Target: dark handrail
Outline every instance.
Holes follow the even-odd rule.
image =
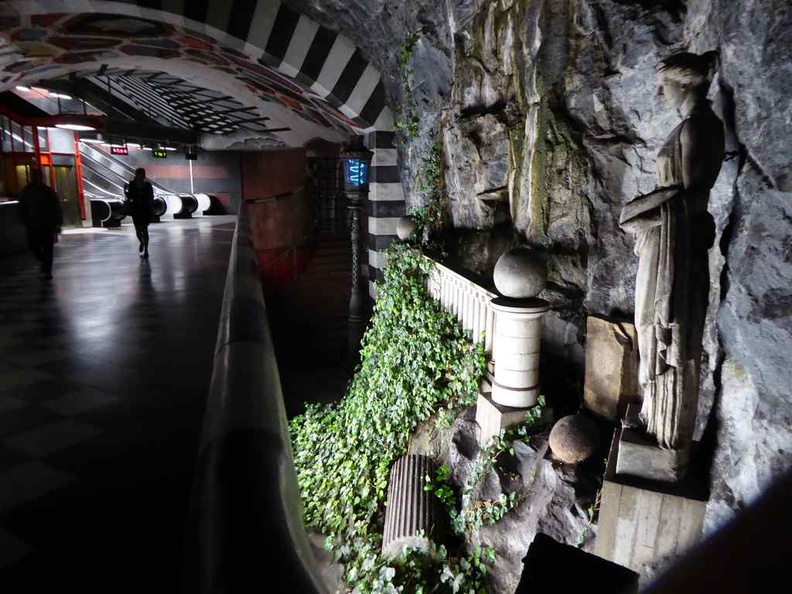
[[[198,455],[186,542],[186,562],[183,589],[184,593],[225,594],[260,592],[288,592],[311,593],[325,592],[303,524],[301,504],[276,359],[271,337],[245,202],[240,207],[230,260],[216,346],[213,372]]]
[[[263,265],[262,268],[264,270],[268,269],[278,262],[284,259],[299,248],[309,244],[313,237],[309,235],[304,235],[300,239],[277,256],[277,257]]]
[[[264,198],[252,199],[247,201],[257,204],[279,201],[280,200],[291,197],[300,193],[304,190],[304,186],[299,186],[292,189],[270,197]]]

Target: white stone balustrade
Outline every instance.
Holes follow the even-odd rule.
[[[428,288],[430,295],[439,301],[444,309],[454,314],[465,330],[470,332],[474,342],[483,343],[487,356],[491,357],[495,330],[495,315],[489,306],[490,301],[498,296],[439,263],[433,261],[434,267],[429,277]]]

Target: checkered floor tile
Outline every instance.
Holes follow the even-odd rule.
[[[233,217],[209,217],[190,221],[165,222],[151,227],[151,257],[147,262],[139,259],[132,225],[105,232],[64,234],[55,249],[54,280],[41,279],[31,258],[25,254],[0,260],[0,592],[39,592],[73,586],[80,592],[154,591],[177,591],[183,534],[204,405],[211,374],[212,357],[231,241]]]

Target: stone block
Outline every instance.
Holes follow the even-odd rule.
[[[586,359],[584,394],[584,401],[587,408],[598,415],[614,420],[622,417],[629,403],[640,402],[638,376],[638,348],[635,327],[632,323],[615,321],[596,316],[589,316],[587,320]]]
[[[619,449],[624,442],[621,438],[622,431],[617,431],[612,445],[602,489],[595,553],[599,556],[643,574],[651,567],[682,554],[698,543],[701,537],[708,491],[707,486],[707,470],[701,465],[702,459],[697,449],[693,450],[690,471],[683,481],[676,483],[665,483],[616,474],[616,462]]]
[[[502,429],[522,423],[529,408],[515,408],[499,404],[492,399],[491,393],[485,392],[479,394],[476,410],[476,421],[480,428],[479,437],[479,445],[484,446],[491,437],[498,434]],[[542,421],[548,423],[552,421],[552,411],[546,407]]]

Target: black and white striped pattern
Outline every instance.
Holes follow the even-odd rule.
[[[395,133],[391,131],[376,131],[369,134],[367,140],[368,147],[374,152],[371,165],[368,210],[368,254],[370,294],[376,296],[374,281],[382,280],[385,263],[384,250],[392,243],[398,239],[396,235],[396,225],[399,218],[406,214],[405,198],[399,172]]]
[[[223,44],[242,51],[282,74],[295,79],[341,112],[362,130],[389,129],[392,123],[386,105],[385,91],[378,70],[368,63],[351,41],[339,33],[323,27],[305,15],[301,15],[277,0],[142,0],[122,2],[91,0],[65,0],[58,2],[47,0],[17,0],[11,3],[21,14],[88,12],[122,14],[164,22],[213,37]]]

